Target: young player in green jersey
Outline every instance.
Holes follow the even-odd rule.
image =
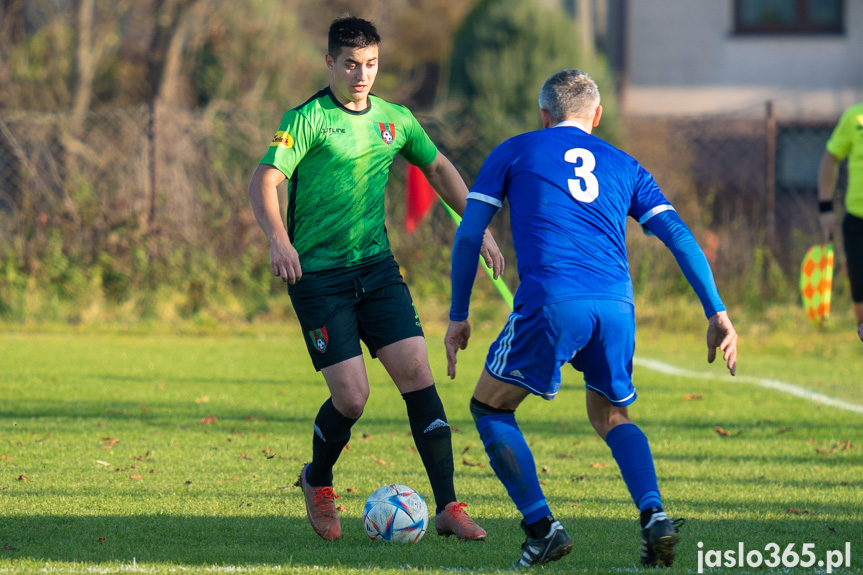
[[[287,283],[292,302],[303,330],[313,365],[322,372],[330,393],[314,420],[312,460],[299,474],[309,520],[317,534],[328,541],[340,538],[341,528],[334,501],[332,469],[369,397],[369,383],[360,346],[360,339],[382,363],[404,398],[413,438],[428,475],[436,503],[435,530],[440,534],[470,540],[483,540],[487,533],[470,518],[454,494],[451,432],[430,371],[423,332],[410,295],[391,252],[384,224],[384,193],[390,165],[397,153],[421,169],[442,199],[458,213],[463,213],[468,190],[454,166],[440,153],[408,109],[370,94],[378,69],[379,36],[372,22],[353,17],[336,18],[330,27],[326,63],[331,73],[330,85],[284,115],[279,129],[250,181],[249,192],[256,218],[269,239],[273,273]],[[497,278],[503,270],[504,261],[490,233],[485,232],[483,256]],[[288,178],[287,230],[279,208],[276,186]]]
[[[843,114],[826,145],[819,167],[818,182],[820,220],[825,243],[833,240],[835,225],[835,217],[833,211],[833,197],[838,175],[840,162],[844,159],[848,158],[848,181],[845,199],[845,217],[842,223],[843,241],[854,309],[858,326],[858,336],[863,342],[863,101],[848,108]]]

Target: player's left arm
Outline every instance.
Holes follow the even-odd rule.
[[[429,182],[444,202],[460,215],[464,215],[468,190],[461,176],[455,167],[442,153],[438,152],[434,160],[426,166],[420,168]],[[485,229],[483,234],[481,254],[487,266],[493,270],[493,275],[496,280],[503,272],[505,267],[504,259],[490,231]]]
[[[723,357],[732,375],[736,374],[737,344],[738,336],[729,318],[725,307],[719,295],[709,263],[687,226],[672,208],[656,214],[641,224],[663,241],[673,254],[685,276],[699,298],[709,322],[707,334],[708,361],[712,363],[715,359],[717,347],[723,352]]]

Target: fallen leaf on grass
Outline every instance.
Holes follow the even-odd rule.
[[[2,455],[4,456],[0,456],[0,460],[9,461],[14,461],[14,458],[10,456]]]
[[[207,403],[209,402],[209,398],[208,396],[205,396],[201,397],[196,397],[195,400],[196,403]]]
[[[106,443],[100,447],[105,450],[109,450],[113,448],[113,446],[119,443],[120,439],[118,438],[107,437],[103,437],[100,439]]]
[[[842,443],[838,444],[841,446],[841,451],[845,451],[851,448],[852,446],[851,441],[846,439]]]
[[[776,431],[777,435],[783,434],[789,432],[793,430],[793,427],[786,427],[778,430]]]
[[[703,399],[703,395],[698,394],[694,393],[684,394],[683,399],[686,401],[694,401],[701,400]]]
[[[349,451],[351,449],[350,442],[343,447],[343,451]]]
[[[275,452],[271,450],[268,448],[264,448],[262,451],[265,455],[267,459],[271,459],[275,457]]]
[[[592,463],[591,466],[593,468],[606,468],[607,466],[607,464],[603,463]]]
[[[408,450],[412,452],[417,452],[417,448],[415,446],[411,445],[407,445],[406,448]]]
[[[344,490],[348,493],[357,493],[358,491],[357,489],[353,488],[346,488],[346,490]]]
[[[133,459],[137,461],[143,461],[145,458],[150,456],[151,453],[148,449],[144,455],[133,456]]]
[[[805,509],[803,510],[802,511],[796,508],[789,507],[788,509],[787,507],[787,511],[792,514],[811,514],[811,512],[810,511]]]
[[[454,426],[450,426],[451,432],[454,433],[462,433],[462,430],[459,428]]]
[[[10,545],[9,544],[4,542],[3,550],[15,551],[18,551],[18,548]]]
[[[105,543],[106,539],[104,536],[100,536],[98,539],[98,543],[103,544]]]
[[[585,475],[581,475],[577,477],[576,476],[576,481],[586,481],[586,477]]]
[[[343,513],[347,511],[347,507],[343,504],[339,504],[336,509],[337,509],[338,512]]]
[[[484,463],[480,462],[472,462],[468,460],[464,458],[463,457],[462,464],[467,466],[483,468],[485,467]]]
[[[573,460],[575,459],[574,456],[573,456],[569,454],[559,454],[556,456],[558,459],[562,459]]]
[[[467,445],[462,451],[462,455],[463,454],[467,453],[471,448],[471,445]]]
[[[252,458],[245,453],[244,452],[237,456],[236,459],[240,459],[251,460]]]
[[[550,467],[548,466],[543,466],[541,469],[542,472],[547,474],[550,473]]]
[[[150,408],[142,404],[139,404],[139,410],[140,408],[143,413],[148,413],[150,412]]]
[[[259,418],[254,416],[248,415],[249,416],[245,416],[245,419],[249,421],[266,421],[266,419],[264,418]]]
[[[370,455],[371,459],[377,463],[381,465],[387,466],[391,466],[395,464],[392,462],[388,462],[384,460],[378,458],[372,455]]]
[[[227,481],[239,481],[239,477],[231,477],[227,479],[229,480]]]
[[[372,441],[373,439],[373,435],[367,433],[363,433],[362,435],[362,439],[366,441]]]
[[[27,482],[30,480],[24,475],[19,475],[18,480],[20,481]]]
[[[135,475],[130,475],[128,478],[138,480],[136,479],[141,479],[144,477],[141,475],[137,475],[137,474]]]
[[[744,432],[740,431],[733,433],[728,431],[717,425],[714,430],[718,435],[725,437],[735,437],[740,435]]]
[[[836,451],[835,447],[834,447],[829,450],[830,451],[818,448],[815,448],[815,451],[820,454],[827,455],[834,453]]]
[[[199,423],[202,425],[208,425],[216,422],[217,421],[217,417],[213,416],[209,416],[201,419]]]
[[[827,528],[831,533],[835,533],[836,532],[836,528],[831,527],[825,520],[825,525]]]

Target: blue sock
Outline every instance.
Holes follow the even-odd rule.
[[[620,469],[622,476],[633,499],[640,511],[653,507],[662,507],[654,464],[647,438],[640,429],[634,424],[629,423],[616,426],[607,435],[605,439]]]
[[[501,413],[477,417],[476,425],[490,460],[491,465],[497,476],[506,488],[511,498],[523,516],[526,524],[533,523],[551,514],[538,480],[535,463],[531,452],[516,422],[514,413]]]

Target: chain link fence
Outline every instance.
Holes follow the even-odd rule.
[[[0,117],[0,263],[6,271],[0,278],[0,314],[15,308],[14,285],[26,290],[28,277],[61,285],[59,296],[74,299],[95,285],[117,302],[156,285],[177,287],[185,296],[189,313],[201,308],[212,291],[254,292],[256,303],[242,313],[251,318],[266,308],[265,296],[282,288],[269,276],[268,249],[250,208],[246,191],[248,180],[278,124],[281,114],[236,110],[186,110],[157,106],[95,112],[78,121],[61,114],[14,114]],[[622,147],[649,169],[696,235],[714,267],[723,293],[769,300],[796,281],[797,267],[807,246],[818,241],[816,198],[817,165],[833,124],[817,121],[776,122],[767,106],[764,116],[734,115],[686,119],[632,118],[624,120]],[[405,164],[399,158],[391,171],[387,205],[388,229],[396,255],[414,292],[446,300],[450,252],[455,226],[446,211],[437,206],[414,235],[403,231]],[[432,138],[459,169],[469,186],[487,154],[475,147],[470,124],[417,114]],[[667,295],[682,287],[674,261],[654,255],[657,250],[633,225],[629,239],[636,290]],[[507,209],[499,212],[492,229],[508,260],[507,281],[514,290],[517,282]],[[478,282],[478,298],[493,292],[485,282]]]

